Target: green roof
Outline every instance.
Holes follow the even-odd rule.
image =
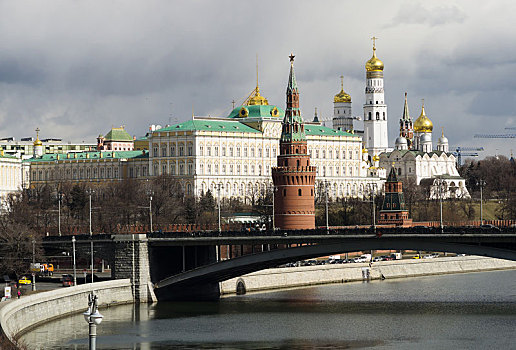
[[[358,135],[346,132],[339,130],[337,130],[320,125],[309,124],[305,124],[305,131],[306,135],[323,136],[350,136],[359,137]]]
[[[137,150],[139,151],[106,151],[98,152],[100,151],[82,152],[73,152],[65,154],[61,154],[53,153],[45,154],[40,157],[30,158],[23,161],[30,162],[44,162],[60,160],[75,160],[98,159],[125,159],[148,158],[148,151]],[[102,158],[100,155],[102,152]],[[70,158],[66,157],[69,155]]]
[[[276,118],[281,119],[285,116],[285,111],[277,106],[271,105],[251,105],[247,106],[239,106],[233,109],[227,118],[237,118],[240,120],[244,120],[248,118]],[[241,116],[240,112],[243,108],[247,111],[247,116]]]
[[[157,130],[155,131],[157,132],[184,131],[212,131],[235,132],[244,132],[259,133],[260,131],[250,127],[238,121],[231,121],[215,120],[196,119],[192,120],[189,120],[185,122]],[[254,107],[260,107],[258,106],[251,106]]]
[[[122,128],[112,128],[104,137],[105,141],[124,141],[129,142],[133,141],[133,138]]]

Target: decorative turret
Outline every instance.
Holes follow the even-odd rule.
[[[310,165],[310,157],[308,153],[304,123],[299,111],[299,93],[293,67],[294,57],[293,53],[290,57],[291,66],[286,95],[287,106],[282,124],[282,131],[280,139],[280,153],[277,158],[277,167],[272,168],[272,174],[275,191],[274,192],[275,206],[274,211],[275,225],[281,229],[311,229],[315,228],[314,186],[315,182],[316,168]]]
[[[410,226],[413,220],[409,218],[409,214],[405,207],[404,197],[402,189],[402,182],[398,180],[394,163],[393,164],[388,177],[385,183],[385,196],[380,214],[380,218],[377,224],[394,224],[397,226]]]

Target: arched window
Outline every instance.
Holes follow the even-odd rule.
[[[376,112],[376,120],[380,120],[380,116],[379,112]]]
[[[298,196],[302,196],[302,189],[298,189]]]
[[[372,120],[372,114],[370,111],[368,114],[368,119],[371,120]]]

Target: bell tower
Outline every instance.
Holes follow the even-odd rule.
[[[364,112],[364,143],[369,155],[370,159],[388,150],[387,115],[387,106],[384,99],[384,81],[383,76],[384,64],[376,55],[376,51],[375,42],[377,38],[373,37],[373,57],[367,61],[365,66],[366,70],[366,85],[365,94],[366,100],[363,108]]]
[[[278,228],[287,230],[292,229],[315,229],[315,218],[314,189],[316,170],[315,166],[310,166],[310,157],[308,153],[306,136],[304,128],[304,121],[300,114],[299,103],[299,94],[293,66],[295,56],[291,53],[290,58],[291,65],[286,94],[286,107],[285,116],[282,122],[282,131],[280,141],[280,153],[277,158],[277,167],[272,168],[272,174],[275,191],[274,192],[275,205],[274,212],[275,224]]]

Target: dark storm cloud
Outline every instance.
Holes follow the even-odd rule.
[[[97,134],[107,132],[112,125],[124,125],[132,135],[143,135],[150,124],[183,121],[191,117],[192,109],[196,115],[226,116],[232,108],[231,100],[242,101],[255,86],[255,54],[259,56],[260,90],[270,103],[284,107],[290,52],[296,53],[296,72],[301,92],[301,107],[305,119],[311,119],[316,106],[321,116],[332,117],[333,97],[340,89],[340,75],[344,75],[344,89],[352,95],[354,115],[362,115],[365,79],[364,64],[372,56],[370,36],[378,36],[378,54],[385,64],[386,100],[389,106],[389,139],[395,140],[405,90],[409,93],[412,114],[418,117],[421,97],[426,99],[437,131],[444,126],[451,143],[464,143],[482,124],[482,116],[495,116],[502,121],[514,99],[515,84],[513,80],[516,52],[509,43],[516,41],[512,15],[516,7],[509,0],[493,3],[470,1],[375,1],[362,3],[347,1],[263,1],[259,2],[225,1],[164,1],[154,0],[135,2],[114,0],[107,2],[52,1],[0,1],[0,135],[28,136],[38,125],[48,136],[81,141],[94,141]],[[449,120],[462,124],[459,131]]]

